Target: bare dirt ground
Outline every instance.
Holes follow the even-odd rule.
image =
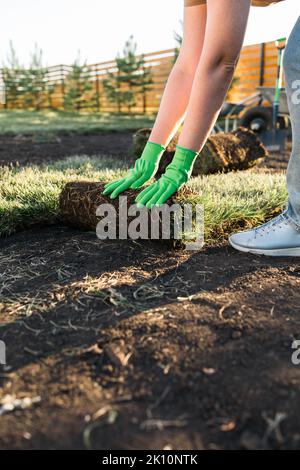
[[[0,241],[0,339],[6,342],[7,366],[0,366],[0,411],[4,400],[14,403],[14,398],[31,398],[34,402],[25,409],[8,410],[0,418],[0,448],[19,449],[61,448],[118,449],[295,449],[300,447],[300,431],[298,414],[300,405],[300,367],[292,364],[292,341],[300,338],[300,264],[297,258],[271,259],[242,254],[233,250],[226,244],[205,248],[199,252],[171,251],[159,244],[128,241],[99,241],[94,233],[78,231],[64,227],[48,227],[29,230]]]
[[[0,165],[5,165],[10,164],[14,165],[35,164],[48,163],[56,161],[71,155],[86,155],[90,156],[102,154],[116,156],[119,158],[125,158],[129,155],[129,151],[132,140],[132,133],[126,132],[105,132],[95,135],[88,135],[56,136],[47,140],[47,138],[41,142],[36,142],[36,136],[0,136]]]
[[[105,132],[95,135],[89,135],[55,136],[38,143],[36,136],[18,136],[12,137],[4,136],[0,136],[0,165],[16,165],[49,163],[66,157],[72,155],[111,155],[128,162],[132,160],[130,149],[132,141],[132,133],[128,132]],[[272,153],[267,160],[260,165],[260,168],[267,168],[272,171],[285,170],[287,165],[290,153],[290,145],[287,145],[287,151],[283,154]]]
[[[300,265],[297,259],[269,259],[243,255],[226,246],[207,248],[198,253],[169,251],[156,244],[142,244],[130,242],[99,242],[92,233],[83,233],[64,228],[47,228],[17,234],[2,242],[0,259],[2,282],[1,303],[1,337],[7,345],[8,364],[0,374],[1,397],[14,394],[18,397],[40,397],[40,402],[27,409],[10,412],[1,417],[0,448],[94,448],[98,449],[157,448],[189,449],[202,448],[298,448],[300,438],[298,412],[300,404],[300,368],[291,364],[292,340],[300,337],[299,302]]]

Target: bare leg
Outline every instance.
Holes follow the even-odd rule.
[[[207,139],[217,118],[233,76],[242,45],[247,24],[250,6],[250,0],[207,0],[207,17],[205,37],[201,58],[197,68],[193,84],[186,117],[179,141],[180,146],[196,151],[201,150]]]
[[[159,111],[152,131],[149,140],[164,145],[168,144],[182,122],[186,111],[190,96],[195,73],[200,59],[204,39],[207,9],[206,4],[184,8],[184,28],[183,41],[178,58],[169,76],[160,105]]]

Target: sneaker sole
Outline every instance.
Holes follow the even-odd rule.
[[[249,248],[236,244],[229,239],[229,242],[232,247],[242,252],[260,255],[271,256],[289,256],[300,257],[300,247],[296,248],[291,248],[272,250],[266,250]]]

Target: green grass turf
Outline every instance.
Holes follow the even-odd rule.
[[[79,180],[101,181],[110,181],[125,175],[128,168],[120,166],[120,161],[99,156],[94,158],[90,157],[71,157],[51,165],[40,167],[29,166],[17,168],[0,167],[0,236],[6,236],[21,228],[25,228],[33,224],[42,222],[51,223],[56,221],[58,210],[58,203],[60,191],[67,182]],[[287,196],[286,192],[284,175],[264,172],[245,171],[232,173],[204,176],[191,179],[188,185],[195,193],[184,201],[194,204],[203,204],[205,212],[205,229],[206,241],[217,241],[223,239],[234,230],[243,227],[250,227],[261,223],[279,212],[282,208]]]
[[[94,133],[104,131],[126,131],[135,130],[144,127],[151,127],[155,118],[150,116],[128,115],[117,115],[112,114],[68,112],[51,110],[45,111],[11,110],[4,110],[0,112],[0,134],[4,135],[33,134],[38,136],[39,134],[52,136],[50,134],[83,134]]]

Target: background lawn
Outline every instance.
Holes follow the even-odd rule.
[[[42,133],[65,134],[83,134],[94,133],[104,131],[116,131],[135,130],[144,127],[150,127],[153,123],[155,117],[139,115],[122,115],[112,114],[56,111],[46,111],[10,110],[0,111],[0,134],[5,135],[30,134]]]

